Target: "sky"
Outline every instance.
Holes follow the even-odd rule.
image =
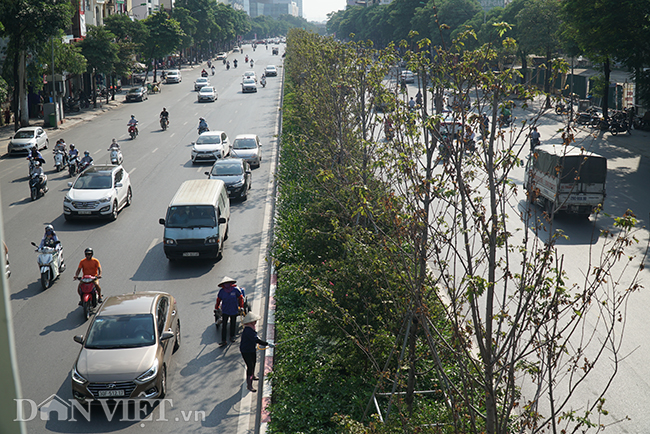
[[[304,18],[309,21],[325,21],[327,18],[327,14],[331,12],[345,9],[346,5],[346,0],[303,0],[303,10]]]

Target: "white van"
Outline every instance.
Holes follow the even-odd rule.
[[[223,243],[228,237],[228,231],[230,215],[230,205],[226,188],[222,180],[199,179],[185,181],[174,196],[168,207],[165,219],[160,218],[159,223],[164,226],[163,246],[165,254],[169,260],[196,257],[221,259],[223,252]]]

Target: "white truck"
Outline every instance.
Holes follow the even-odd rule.
[[[551,219],[558,210],[587,217],[599,206],[602,206],[606,193],[607,158],[575,146],[553,145],[538,145],[529,156],[524,179],[524,184],[529,202],[537,202],[543,207]]]

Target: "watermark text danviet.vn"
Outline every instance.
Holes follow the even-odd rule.
[[[180,416],[172,417],[166,412],[174,407],[171,399],[152,400],[122,399],[107,401],[101,400],[93,406],[90,402],[82,403],[74,399],[66,400],[54,394],[39,404],[35,401],[30,399],[13,399],[16,403],[16,417],[13,421],[27,422],[38,418],[44,421],[68,421],[73,422],[85,420],[90,422],[93,417],[104,416],[108,422],[115,420],[125,422],[197,422],[205,420],[205,412],[198,410],[180,410]]]

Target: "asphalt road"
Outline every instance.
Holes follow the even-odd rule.
[[[151,95],[146,102],[126,104],[50,137],[51,145],[61,136],[82,151],[89,150],[96,163],[108,162],[107,148],[113,137],[119,140],[133,187],[133,205],[122,210],[116,221],[64,221],[62,203],[69,179],[66,172],[53,172],[51,150],[44,151],[50,191],[33,203],[29,197],[26,160],[18,158],[0,158],[0,179],[5,235],[10,252],[12,274],[10,282],[14,327],[23,397],[39,406],[60,400],[65,404],[59,421],[55,417],[44,418],[25,400],[23,417],[29,433],[76,432],[201,433],[205,432],[252,433],[257,423],[259,394],[252,394],[245,389],[244,366],[236,343],[220,349],[212,315],[216,294],[216,283],[225,275],[233,276],[246,291],[255,311],[264,313],[269,276],[265,258],[274,200],[273,175],[277,153],[276,141],[282,73],[267,80],[267,86],[255,94],[242,94],[240,84],[244,54],[231,54],[229,59],[239,58],[241,67],[227,71],[221,63],[216,64],[216,75],[209,78],[220,94],[215,103],[197,103],[193,83],[201,69],[183,70],[183,83],[163,86],[161,94]],[[101,407],[91,409],[90,422],[77,409],[73,414],[69,407],[71,398],[70,371],[79,349],[72,336],[85,333],[88,324],[83,319],[72,276],[87,246],[93,247],[103,269],[102,289],[105,296],[148,290],[161,290],[172,294],[178,299],[182,332],[182,346],[174,356],[168,378],[169,388],[166,401],[154,408],[139,412],[118,410],[112,417]],[[169,263],[164,255],[161,242],[163,229],[158,222],[177,189],[184,180],[202,178],[212,164],[191,165],[190,144],[197,136],[197,125],[199,116],[206,118],[211,130],[224,130],[232,141],[237,134],[256,133],[263,142],[263,160],[260,168],[253,170],[252,189],[246,202],[232,202],[229,234],[222,261]],[[46,223],[53,224],[62,242],[68,269],[45,292],[40,287],[36,253],[29,241],[39,242]],[[281,58],[259,48],[254,54],[248,45],[245,52],[256,58],[255,70],[259,76],[267,64],[281,64]],[[130,141],[125,126],[132,113],[139,121],[139,137]],[[170,128],[164,132],[159,128],[158,115],[164,105],[170,113]]]

